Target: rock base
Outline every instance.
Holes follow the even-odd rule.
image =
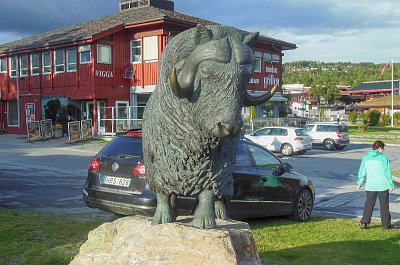
[[[190,226],[193,217],[180,217],[176,223],[157,225],[151,225],[151,218],[136,216],[130,216],[118,219],[113,222],[103,224],[89,233],[87,241],[81,247],[79,253],[69,265],[97,265],[138,264],[142,265],[159,264],[188,265],[207,264],[230,265],[234,264],[243,265],[254,265],[261,264],[253,236],[247,223],[230,220],[217,220],[217,229],[200,229]]]

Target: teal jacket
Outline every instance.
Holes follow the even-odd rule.
[[[394,184],[388,159],[385,155],[376,150],[370,150],[367,155],[364,156],[362,160],[358,175],[357,186],[361,187],[364,181],[366,177],[365,191],[383,191],[394,188]]]

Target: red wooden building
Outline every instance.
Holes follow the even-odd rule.
[[[200,23],[207,25],[216,23],[180,13],[174,11],[174,2],[165,0],[121,0],[119,13],[80,24],[74,25],[0,45],[0,131],[7,133],[26,134],[26,120],[33,119],[37,120],[48,119],[63,124],[64,130],[68,121],[75,120],[92,119],[96,133],[104,133],[117,126],[127,124],[126,120],[134,121],[141,118],[143,109],[131,106],[144,106],[157,84],[160,55],[170,39],[177,34]],[[275,84],[282,84],[282,61],[283,51],[297,48],[294,44],[261,35],[254,50],[255,64],[255,71],[248,87],[249,91],[255,94],[268,90]],[[29,110],[31,115],[26,115]]]

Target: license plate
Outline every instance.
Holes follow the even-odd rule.
[[[131,179],[125,178],[116,177],[108,176],[103,176],[102,181],[103,184],[112,185],[114,186],[129,187]]]

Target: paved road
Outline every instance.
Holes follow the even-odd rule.
[[[295,170],[310,177],[313,181],[316,189],[315,214],[330,214],[347,216],[352,217],[361,217],[365,198],[365,191],[355,192],[355,183],[357,178],[358,170],[362,157],[371,148],[371,144],[354,143],[342,150],[328,151],[321,148],[312,149],[304,155],[291,157],[285,160],[294,166]],[[400,226],[400,190],[398,187],[390,196],[390,205],[393,221]],[[397,158],[400,151],[400,146],[387,146],[384,150],[390,161],[392,169],[400,169],[400,160]],[[377,203],[374,213],[375,218],[379,218],[379,203]]]
[[[0,206],[35,210],[49,212],[78,213],[96,211],[85,206],[81,198],[81,189],[86,178],[86,173],[91,157],[103,146],[100,144],[69,144],[66,138],[48,140],[43,142],[28,143],[23,136],[11,135],[0,135]],[[312,179],[316,187],[316,197],[314,214],[331,214],[350,217],[357,217],[362,214],[365,192],[355,192],[355,180],[362,155],[370,149],[370,144],[353,144],[349,147],[340,151],[328,151],[321,149],[314,149],[301,156],[295,156],[284,160],[294,166],[296,171],[308,176]],[[400,226],[400,188],[390,195],[393,220]],[[400,151],[400,147],[394,146],[388,146],[385,151],[391,162],[392,168],[396,169],[400,168],[400,162],[397,156]],[[374,216],[379,217],[379,211],[375,210]]]

